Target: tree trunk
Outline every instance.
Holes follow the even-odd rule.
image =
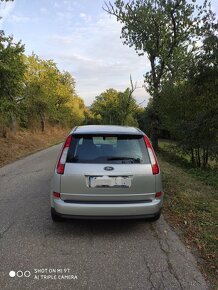
[[[40,117],[41,121],[41,132],[44,132],[45,130],[45,118],[41,113]]]
[[[197,148],[197,152],[198,162],[198,167],[201,167],[201,161],[200,152],[200,148]]]
[[[153,110],[154,109],[152,117],[151,129],[152,127],[151,137],[152,145],[155,151],[158,151],[158,139],[159,123],[158,110],[156,105],[154,101],[153,106],[154,106]]]
[[[206,158],[205,153],[206,153],[204,148],[203,147],[202,160],[202,168],[205,168],[205,164]]]
[[[195,165],[195,160],[194,153],[194,149],[191,149],[191,161],[192,165]]]
[[[5,122],[6,121],[2,118],[0,119],[1,127],[1,131],[0,129],[1,133],[1,137],[6,138],[7,138],[8,133],[7,128]]]
[[[17,123],[16,118],[14,114],[11,114],[11,118],[10,129],[13,134],[16,135],[17,127]]]
[[[8,132],[6,126],[3,125],[2,130],[2,136],[3,138],[7,138],[8,136]]]
[[[158,151],[158,140],[159,122],[159,116],[158,118],[159,112],[158,103],[160,96],[158,90],[158,85],[159,84],[155,83],[155,89],[153,95],[153,109],[152,120],[151,129],[152,127],[151,137],[152,145],[155,151]]]
[[[203,150],[203,162],[202,167],[205,168],[207,167],[208,163],[208,148],[204,149]]]
[[[206,152],[206,156],[205,161],[206,167],[208,164],[208,160],[209,152],[209,148],[207,146]]]
[[[156,126],[152,126],[151,138],[152,144],[153,147],[156,152],[158,149],[158,128]]]

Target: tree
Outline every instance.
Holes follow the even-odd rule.
[[[55,63],[51,60],[43,60],[33,53],[30,57],[25,57],[25,61],[27,68],[25,72],[25,82],[24,80],[25,87],[23,93],[22,107],[23,109],[23,126],[27,126],[24,124],[29,124],[31,120],[38,120],[40,123],[42,133],[45,129],[46,121],[52,124],[58,124],[71,126],[80,124],[84,120],[85,116],[84,117],[85,106],[82,100],[77,95],[75,91],[75,79],[67,72],[60,72]]]
[[[127,89],[123,92],[120,92],[114,89],[109,89],[97,96],[95,100],[92,105],[90,110],[93,118],[93,114],[95,117],[95,122],[103,124],[124,125],[130,125],[137,126],[138,124],[135,115],[137,111],[138,107],[135,100],[132,95],[132,93],[135,88],[133,87]]]
[[[18,115],[18,106],[23,88],[23,83],[25,67],[25,64],[23,60],[24,46],[21,42],[15,43],[13,41],[13,37],[6,37],[3,31],[0,31],[0,111],[1,121],[3,125],[2,132],[5,138],[7,134],[7,129],[8,125],[15,133],[16,127],[16,119]]]
[[[15,0],[0,0],[0,5],[1,7],[1,3],[6,2],[13,2]],[[0,19],[2,19],[2,16],[0,14]]]
[[[42,133],[45,129],[45,124],[48,113],[52,111],[53,107],[53,99],[51,95],[55,86],[55,81],[57,77],[58,73],[56,66],[52,61],[48,61],[42,60],[34,54],[29,57],[25,57],[25,62],[27,66],[25,73],[25,88],[23,94],[23,100],[22,104],[24,107],[24,114],[29,114],[29,118],[41,120],[40,121]],[[36,118],[31,118],[34,116]]]
[[[179,149],[188,154],[193,165],[200,167],[207,167],[209,159],[214,158],[218,159],[218,75],[218,37],[216,32],[218,24],[210,21],[205,23],[204,28],[205,33],[202,46],[198,54],[193,55],[193,60],[190,64],[188,73],[186,78],[181,81],[177,81],[172,87],[172,82],[165,82],[162,88],[160,105],[162,109],[160,114],[161,120],[165,127],[178,142]]]
[[[206,0],[203,6],[194,5],[195,0],[188,2],[185,0],[133,0],[126,2],[120,0],[116,0],[113,6],[109,1],[104,9],[108,13],[115,16],[117,20],[123,24],[121,36],[124,40],[125,45],[134,46],[138,55],[146,55],[150,62],[151,70],[144,76],[147,83],[149,92],[153,98],[153,105],[154,107],[152,121],[152,140],[154,148],[158,149],[158,140],[159,114],[158,107],[162,82],[166,75],[174,75],[172,63],[178,55],[187,51],[190,46],[194,47],[195,42],[199,33],[199,23],[206,17],[207,11],[207,4]]]

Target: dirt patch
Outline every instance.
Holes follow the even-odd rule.
[[[53,127],[49,127],[45,132],[25,130],[18,131],[16,135],[9,135],[8,138],[0,138],[0,149],[1,147],[0,156],[0,167],[23,157],[27,155],[43,149],[63,141],[69,131],[69,128]]]

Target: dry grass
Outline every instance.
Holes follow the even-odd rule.
[[[11,162],[21,158],[29,154],[48,147],[55,144],[59,143],[63,141],[69,129],[58,127],[48,127],[45,132],[35,131],[31,132],[30,130],[24,130],[18,131],[15,136],[9,134],[8,138],[0,138],[0,149],[1,147],[0,156],[0,167]]]

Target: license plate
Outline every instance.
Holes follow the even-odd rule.
[[[92,187],[123,187],[127,188],[131,186],[131,178],[127,176],[126,177],[122,177],[118,176],[119,177],[100,176],[89,176],[89,186]]]

